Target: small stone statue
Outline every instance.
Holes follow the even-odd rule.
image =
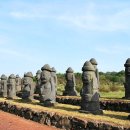
[[[99,79],[99,73],[97,67],[98,63],[97,62],[94,58],[91,58],[90,61],[93,66],[95,70],[95,74],[97,78],[98,84],[98,89],[100,84]]]
[[[21,89],[22,83],[21,85],[22,82],[20,77],[18,76],[20,75],[16,75],[16,93],[20,92],[21,90]]]
[[[33,80],[33,76],[32,72],[28,72],[24,74],[23,83],[22,95],[22,99],[31,100],[33,100],[34,95],[34,91],[35,87]]]
[[[7,97],[7,78],[4,74],[2,75],[1,75],[0,88],[0,93],[1,97],[5,97],[3,98]]]
[[[102,110],[100,108],[99,95],[98,84],[97,79],[95,75],[95,70],[92,64],[88,61],[86,61],[82,69],[83,72],[82,75],[83,86],[80,95],[81,93],[81,107],[80,112],[88,113],[97,114],[103,114]]]
[[[126,61],[125,65],[124,63],[125,69],[125,81],[124,85],[125,89],[125,97],[126,99],[130,99],[130,59],[129,57]]]
[[[14,74],[11,74],[8,79],[8,80],[7,84],[8,82],[7,87],[7,98],[11,99],[15,99],[16,97],[16,80],[15,82],[16,78]]]
[[[44,106],[53,106],[55,102],[56,98],[56,94],[55,87],[54,78],[53,78],[51,73],[52,71],[52,70],[48,64],[46,64],[40,69],[42,70],[40,79],[41,79],[40,94],[39,93],[40,97],[40,101],[43,105]]]
[[[36,74],[36,84],[35,93],[38,94],[39,94],[41,81],[40,82],[41,70],[38,70]]]
[[[69,67],[66,72],[65,77],[67,82],[65,87],[65,91],[63,93],[64,96],[77,96],[77,93],[75,88],[76,86],[75,77],[74,72],[71,67]]]
[[[52,67],[52,71],[51,74],[55,84],[55,91],[57,91],[57,78],[56,71],[54,67]]]

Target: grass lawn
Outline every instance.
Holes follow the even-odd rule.
[[[120,99],[125,96],[125,93],[122,91],[116,91],[114,92],[100,92],[100,96],[104,98],[107,98],[114,99],[112,98],[117,99],[115,98],[119,99],[120,97]]]
[[[130,113],[124,112],[107,111],[104,111],[104,115],[103,116],[99,115],[95,115],[89,114],[79,113],[78,111],[80,107],[79,106],[75,106],[71,105],[61,104],[57,103],[55,106],[50,108],[44,107],[40,105],[39,106],[39,102],[35,100],[31,103],[30,101],[30,103],[26,103],[24,102],[20,99],[13,100],[9,100],[2,98],[0,98],[0,102],[6,101],[7,102],[12,104],[17,105],[21,107],[30,108],[34,110],[35,111],[41,111],[56,112],[58,114],[69,116],[72,116],[77,117],[81,119],[92,120],[96,121],[107,122],[113,124],[113,123],[120,126],[130,127],[130,122],[127,118],[129,114]]]

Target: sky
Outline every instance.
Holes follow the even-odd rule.
[[[22,75],[26,72],[31,71],[35,75],[36,71],[40,69],[43,65],[48,64],[52,67],[56,67],[57,73],[65,73],[68,67],[72,67],[75,72],[82,72],[81,69],[84,63],[92,58],[96,59],[98,63],[98,67],[99,71],[107,72],[108,71],[120,71],[124,69],[124,64],[126,59],[130,57],[130,0],[63,0],[1,0],[0,3],[0,70],[0,74],[4,74],[8,75],[12,74],[17,74]]]

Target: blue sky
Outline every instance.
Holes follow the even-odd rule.
[[[54,66],[58,72],[64,73],[68,67],[72,67],[75,72],[81,72],[82,64],[91,58],[96,58],[98,64],[99,71],[119,71],[124,69],[124,64],[127,58],[130,57],[130,1],[128,0],[72,0],[4,0],[0,2],[0,62],[0,74],[4,73],[8,75],[12,73],[21,75],[25,72],[32,71],[34,75],[36,71],[41,68],[44,64],[48,63],[52,67]]]

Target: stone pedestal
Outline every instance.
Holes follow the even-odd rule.
[[[81,97],[81,110],[80,108],[79,112],[89,113],[96,114],[103,114],[103,112],[100,108],[99,96],[98,83],[95,73],[95,70],[92,64],[88,61],[86,62],[85,63],[82,69],[83,72],[82,75],[83,86],[80,93]]]

